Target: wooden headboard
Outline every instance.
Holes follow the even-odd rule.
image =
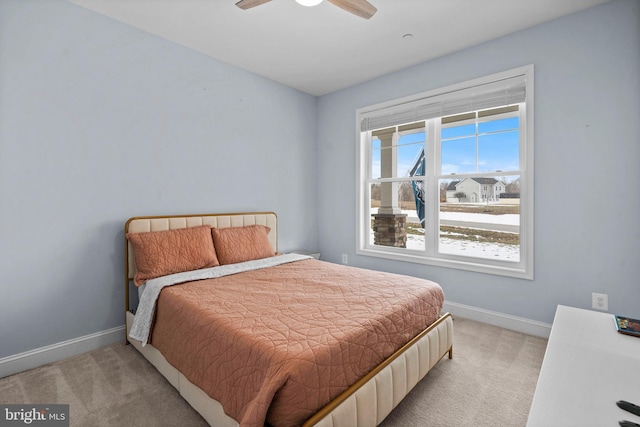
[[[250,212],[248,213],[204,214],[174,215],[166,216],[142,216],[130,218],[125,225],[125,233],[161,231],[207,225],[218,228],[239,227],[258,224],[270,227],[269,240],[276,252],[277,250],[277,215],[273,212]],[[126,307],[129,311],[129,282],[133,279],[136,269],[132,245],[125,238]]]

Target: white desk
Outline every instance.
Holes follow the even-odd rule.
[[[573,426],[618,426],[618,420],[628,420],[640,424],[640,418],[615,406],[618,400],[625,400],[640,405],[640,338],[621,334],[616,331],[613,315],[559,305],[557,309],[526,427]]]

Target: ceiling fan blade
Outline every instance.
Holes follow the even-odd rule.
[[[272,0],[241,0],[236,3],[236,6],[244,10],[252,8],[268,2]]]
[[[369,19],[377,12],[377,8],[375,7],[366,0],[327,0],[331,3],[351,13],[361,17],[365,19]]]

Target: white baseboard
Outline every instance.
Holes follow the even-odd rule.
[[[0,378],[54,362],[108,345],[125,341],[125,325],[118,327],[47,346],[10,356],[0,359]]]
[[[528,319],[496,312],[448,301],[444,301],[443,312],[449,312],[453,315],[488,324],[523,333],[548,339],[551,331],[551,324],[536,321]]]

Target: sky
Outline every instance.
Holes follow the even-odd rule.
[[[512,117],[478,123],[477,146],[476,153],[476,127],[475,123],[448,127],[442,129],[442,151],[441,156],[442,174],[506,171],[519,171],[519,142],[518,117]],[[398,143],[398,168],[397,172],[399,176],[408,176],[408,172],[412,169],[423,145],[425,136],[424,132],[402,135]],[[372,154],[373,178],[380,178],[380,141],[374,140],[372,144]]]

